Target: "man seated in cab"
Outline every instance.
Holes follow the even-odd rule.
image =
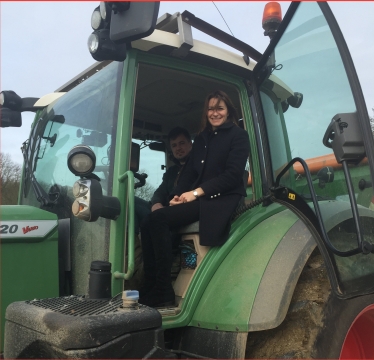
[[[178,181],[179,175],[189,156],[192,146],[191,136],[187,130],[181,127],[175,127],[169,132],[168,137],[169,144],[172,154],[174,165],[169,167],[167,171],[164,173],[162,182],[153,195],[150,202],[144,200],[135,196],[135,231],[138,236],[139,233],[139,229],[143,221],[149,213],[169,205],[170,195],[172,192]],[[138,288],[139,283],[141,283],[143,279],[143,272],[140,265],[141,259],[142,258],[140,245],[136,244],[135,255],[136,270],[132,280],[126,284],[133,288]]]
[[[187,130],[181,127],[175,127],[169,132],[168,137],[169,145],[172,153],[173,161],[175,164],[168,169],[163,176],[162,182],[153,195],[150,202],[144,200],[136,196],[135,197],[135,231],[137,235],[139,232],[139,228],[144,218],[151,212],[169,205],[169,197],[177,183],[179,175],[187,159],[192,148],[191,136]]]
[[[162,183],[155,192],[151,200],[152,205],[151,210],[152,212],[169,205],[170,198],[169,198],[178,181],[179,175],[187,159],[192,148],[192,143],[190,133],[185,129],[180,127],[176,127],[169,132],[168,137],[169,142],[175,164],[168,169],[164,174]]]

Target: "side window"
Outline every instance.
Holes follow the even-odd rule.
[[[134,142],[139,144],[141,148],[140,155],[139,174],[147,174],[146,183],[144,186],[135,189],[135,196],[150,202],[154,192],[160,184],[166,169],[166,155],[164,151],[153,150],[148,146],[150,142],[143,142],[134,138]]]
[[[261,92],[261,99],[266,119],[266,123],[268,135],[268,139],[270,146],[271,158],[275,178],[284,167],[292,158],[284,117],[281,107],[281,103],[278,98],[264,88]]]

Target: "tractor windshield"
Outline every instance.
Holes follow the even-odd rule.
[[[120,78],[122,67],[121,63],[112,63],[106,67],[74,88],[41,112],[37,117],[29,139],[25,144],[23,150],[25,160],[21,204],[35,206],[54,213],[61,219],[70,218],[72,240],[72,267],[75,274],[73,288],[73,293],[84,293],[87,274],[87,269],[92,260],[108,260],[109,221],[101,218],[96,222],[92,223],[83,222],[71,216],[71,206],[74,199],[72,192],[72,186],[78,178],[69,171],[67,164],[67,155],[74,145],[84,144],[92,148],[96,156],[96,163],[95,174],[100,177],[104,195],[111,195],[112,185],[113,150],[115,138],[119,92],[118,82]],[[79,274],[83,274],[81,280]]]

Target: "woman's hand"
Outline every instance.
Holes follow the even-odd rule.
[[[194,196],[192,191],[184,193],[180,196],[174,196],[174,198],[169,202],[170,206],[172,206],[189,202],[196,200],[196,197]]]
[[[190,192],[186,192],[179,196],[176,195],[169,203],[170,205],[171,206],[184,203],[195,201],[197,198],[194,194],[195,191],[197,192],[197,196],[200,197],[205,195],[205,194],[202,188],[201,189],[200,187],[195,190],[189,191]]]
[[[189,202],[195,201],[196,199],[195,194],[194,196],[193,191],[188,191],[190,192],[186,192],[181,195],[180,198],[184,203]]]

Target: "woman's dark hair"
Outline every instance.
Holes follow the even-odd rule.
[[[228,95],[224,92],[220,90],[216,90],[208,95],[205,100],[200,131],[202,131],[206,128],[212,130],[212,126],[208,120],[207,115],[209,106],[209,102],[212,98],[217,99],[214,110],[218,109],[219,104],[221,100],[226,104],[228,110],[228,114],[227,121],[231,122],[238,126],[238,115],[236,110],[231,100]]]

